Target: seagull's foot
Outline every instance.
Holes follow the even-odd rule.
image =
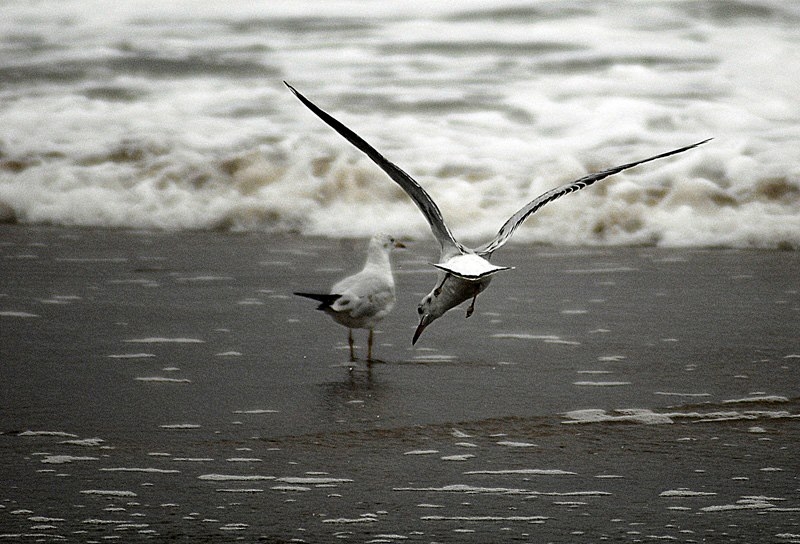
[[[466,318],[468,318],[473,314],[475,307],[475,303],[477,295],[473,297],[472,301],[467,309],[466,316]]]
[[[353,337],[352,333],[352,329],[348,329],[348,340],[350,356],[350,361],[351,363],[356,362],[355,350],[355,346]]]
[[[438,297],[441,293],[442,287],[443,289],[444,284],[451,274],[447,273],[442,281],[433,291],[433,296]]]

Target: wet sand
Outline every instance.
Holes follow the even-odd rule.
[[[461,307],[431,325],[414,348],[410,343],[419,298],[433,286],[434,241],[419,241],[394,256],[399,302],[376,336],[377,364],[347,364],[346,331],[291,291],[323,289],[361,265],[365,243],[258,234],[165,233],[8,226],[0,226],[0,526],[2,540],[96,542],[122,540],[357,542],[800,542],[800,415],[800,256],[797,252],[627,248],[506,247],[494,259],[517,269],[498,276],[467,321]],[[366,331],[355,332],[361,355],[365,353]]]

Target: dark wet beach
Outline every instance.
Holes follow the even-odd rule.
[[[800,297],[798,252],[640,248],[564,248],[512,245],[497,253],[496,262],[517,268],[496,278],[467,321],[461,307],[433,324],[412,349],[417,301],[433,284],[434,241],[416,241],[394,257],[399,301],[376,337],[377,364],[347,368],[346,331],[291,291],[324,288],[360,266],[365,242],[256,234],[135,232],[5,225],[0,228],[0,482],[0,539],[10,541],[121,541],[414,542],[800,542],[800,458],[795,451],[800,432]],[[365,352],[366,332],[356,331],[360,354]]]

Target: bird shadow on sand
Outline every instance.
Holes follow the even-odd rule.
[[[372,379],[373,374],[380,374],[381,368],[392,367],[489,367],[511,365],[511,363],[493,360],[483,360],[463,359],[456,355],[426,353],[403,358],[392,359],[386,358],[378,359],[374,358],[370,360],[358,358],[354,361],[344,362],[332,364],[331,367],[339,367],[346,370],[352,379],[356,380],[365,378]]]
[[[367,416],[375,409],[380,406],[390,385],[375,369],[376,363],[368,365],[366,361],[355,361],[357,362],[338,363],[334,366],[342,366],[342,373],[335,379],[318,384],[317,389],[319,396],[319,401],[329,415],[337,420],[348,421],[354,418],[358,419]]]

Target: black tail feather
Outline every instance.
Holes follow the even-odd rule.
[[[331,307],[332,304],[342,296],[337,294],[324,294],[308,293],[294,292],[295,295],[315,300],[321,303],[317,308],[319,310],[325,310]]]

